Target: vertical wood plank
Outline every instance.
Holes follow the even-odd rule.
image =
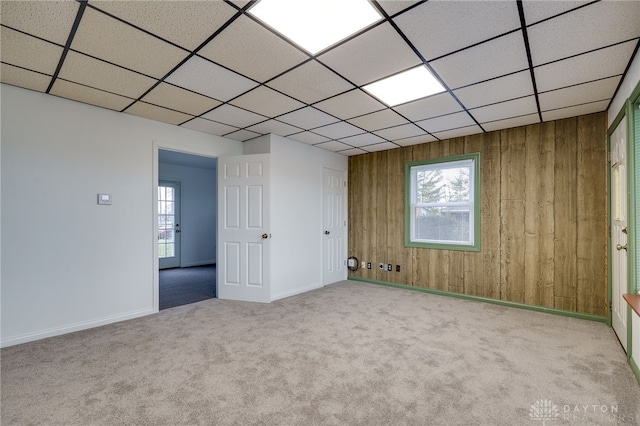
[[[378,174],[376,156],[368,154],[364,156],[363,163],[362,186],[358,196],[361,204],[362,228],[361,238],[363,247],[362,250],[363,259],[366,262],[372,262],[372,269],[367,269],[363,270],[363,278],[376,279],[376,270],[377,266],[375,264],[377,256],[376,238],[377,226],[377,204],[378,192],[377,188]]]
[[[577,188],[577,224],[577,311],[604,316],[608,313],[607,266],[607,192],[606,175],[607,171],[606,150],[606,116],[601,113],[578,117],[578,141],[579,145],[577,163],[578,177]]]
[[[525,249],[525,303],[538,306],[553,307],[554,249],[554,217],[553,213],[554,199],[554,167],[555,149],[554,145],[555,127],[553,122],[526,127],[525,156]]]
[[[526,139],[525,128],[515,128],[501,131],[501,234],[501,299],[520,303],[524,303],[525,257],[524,243],[525,197],[525,178],[524,174],[526,157],[525,152],[525,143]]]
[[[555,162],[554,172],[555,178],[555,195],[554,214],[555,230],[554,253],[555,262],[554,273],[554,308],[575,311],[577,307],[577,207],[577,151],[578,147],[577,136],[577,117],[556,121]]]
[[[483,288],[476,288],[475,295],[497,299],[501,299],[501,259],[500,255],[501,239],[501,218],[500,214],[501,202],[501,132],[493,132],[484,136],[482,143],[481,160],[481,230],[482,234],[481,238],[483,265],[483,271],[485,284]]]
[[[398,283],[411,283],[411,257],[409,251],[404,246],[405,218],[405,163],[411,159],[412,149],[402,148],[388,151],[387,172],[389,179],[387,195],[387,212],[388,216],[387,225],[387,248],[388,260],[393,266],[393,271],[388,274],[388,281]],[[400,272],[396,272],[396,264],[401,266]]]

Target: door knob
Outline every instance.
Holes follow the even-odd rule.
[[[330,231],[326,230],[325,230],[324,234],[327,235],[331,234],[330,233]]]
[[[262,239],[268,239],[270,235],[266,233],[265,233],[261,235]]]
[[[620,251],[624,249],[626,252],[627,248],[627,245],[621,246],[623,245],[617,244],[616,247],[617,250]]]
[[[175,233],[180,233],[181,232],[178,228],[177,230],[176,228]]]

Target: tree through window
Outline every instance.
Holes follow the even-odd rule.
[[[479,185],[479,153],[408,163],[406,167],[407,179],[406,222],[406,246],[435,248],[479,251]]]

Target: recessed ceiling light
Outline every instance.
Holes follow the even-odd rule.
[[[367,0],[261,0],[250,9],[250,13],[310,53],[315,54],[377,21],[382,17]]]
[[[389,106],[393,106],[425,97],[445,91],[444,87],[431,73],[424,65],[422,65],[386,78],[362,87],[368,92]]]

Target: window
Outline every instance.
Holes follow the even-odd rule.
[[[479,153],[406,163],[406,189],[405,246],[416,247],[455,250],[480,251],[480,246]]]

